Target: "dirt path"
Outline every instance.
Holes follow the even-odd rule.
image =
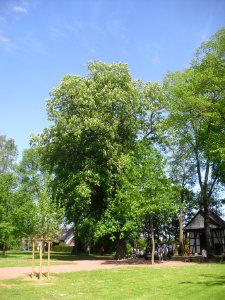
[[[74,261],[73,263],[64,265],[56,265],[50,266],[50,273],[58,273],[69,272],[84,271],[100,269],[108,269],[126,267],[165,267],[169,267],[192,266],[197,264],[190,262],[186,263],[178,261],[167,261],[160,264],[156,262],[153,266],[147,261],[139,260],[141,261],[135,260],[136,261],[127,260],[123,261],[123,260],[119,261],[111,260],[80,260],[78,261]],[[6,268],[0,268],[0,280],[20,277],[24,277],[31,276],[31,271],[32,271],[31,267],[8,267]],[[47,272],[47,266],[43,266],[43,273]],[[35,267],[35,272],[39,272],[39,267]]]

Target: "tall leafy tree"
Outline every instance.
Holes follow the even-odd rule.
[[[156,85],[149,87],[149,92],[145,94],[146,88],[139,82],[133,82],[126,64],[114,64],[110,65],[102,62],[93,62],[88,64],[88,76],[84,77],[69,75],[65,76],[59,86],[50,93],[51,97],[47,103],[48,118],[54,124],[34,139],[42,150],[43,163],[50,167],[50,171],[54,174],[53,184],[57,195],[66,209],[68,219],[74,222],[76,227],[89,222],[89,227],[93,233],[99,230],[99,224],[112,233],[111,221],[109,211],[114,213],[115,223],[128,218],[129,212],[127,208],[132,205],[132,201],[128,205],[122,185],[126,168],[130,165],[130,153],[135,149],[136,139],[153,128],[147,125],[153,118],[149,118],[150,103],[147,97],[156,98],[156,94],[160,89]],[[117,226],[113,233],[118,245],[117,249],[121,249],[120,244],[124,246],[125,231],[123,226]]]
[[[224,162],[224,109],[225,105],[224,101],[225,67],[224,69],[225,57],[225,28],[223,28],[215,34],[210,41],[203,43],[198,50],[190,68],[186,69],[182,72],[171,73],[166,76],[164,84],[169,114],[166,123],[167,128],[169,128],[168,133],[172,143],[177,141],[184,146],[185,151],[183,154],[188,150],[196,170],[197,181],[200,192],[200,201],[204,209],[205,231],[205,241],[207,250],[210,256],[212,252],[209,224],[209,206],[215,190],[219,188],[223,178]]]

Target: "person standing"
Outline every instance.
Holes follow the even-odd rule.
[[[207,259],[207,251],[204,249],[202,249],[202,257],[203,261],[206,261]]]
[[[161,246],[162,245],[158,245],[158,263],[164,262],[163,261],[163,250]]]

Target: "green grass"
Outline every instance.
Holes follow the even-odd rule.
[[[32,252],[30,251],[17,251],[13,250],[15,251],[7,251],[5,256],[0,255],[0,268],[3,267],[16,267],[31,266],[32,262]],[[75,260],[87,259],[97,259],[100,257],[92,255],[91,256],[79,255],[72,255],[71,253],[65,252],[51,252],[51,265],[60,264],[64,264],[72,262]],[[39,253],[35,251],[35,265],[39,265]],[[43,265],[47,265],[47,251],[43,256]]]
[[[42,300],[53,299],[60,299],[107,300],[126,299],[124,300],[149,299],[164,299],[207,300],[221,300],[225,299],[225,264],[217,263],[211,263],[207,264],[200,264],[195,266],[175,267],[142,267],[136,268],[131,267],[106,270],[86,271],[53,275],[50,279],[39,280],[30,278],[22,279],[4,280],[0,281],[0,299],[8,300],[14,299],[33,300],[38,299]]]
[[[8,251],[5,256],[0,256],[0,268],[3,267],[16,267],[31,266],[32,264],[32,252],[30,251]],[[56,254],[51,253],[51,265],[58,264],[62,264],[69,263],[75,258],[71,255],[65,255],[65,253],[54,253]],[[39,255],[36,251],[35,256],[35,265],[39,265]],[[43,256],[43,265],[47,265],[47,255],[46,252]]]

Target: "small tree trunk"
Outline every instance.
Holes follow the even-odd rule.
[[[180,208],[179,219],[179,239],[180,245],[183,245],[184,240],[183,235],[183,210],[184,209]]]
[[[154,232],[153,223],[153,216],[151,216],[150,219],[150,223],[151,235],[152,245],[152,249],[151,260],[152,264],[154,264],[154,260],[155,246]]]
[[[5,256],[6,252],[6,244],[4,240],[3,242],[2,255]]]
[[[43,240],[43,242],[42,242],[42,254],[44,254],[45,253],[45,246],[47,246],[45,245],[45,241]],[[43,239],[43,238],[42,238]]]
[[[116,241],[116,252],[115,259],[122,259],[126,257],[127,253],[127,251],[126,240],[122,238],[122,239],[118,237]]]
[[[77,227],[75,227],[74,230],[74,245],[72,249],[72,254],[78,255],[79,251],[79,241],[77,231],[78,233]]]

